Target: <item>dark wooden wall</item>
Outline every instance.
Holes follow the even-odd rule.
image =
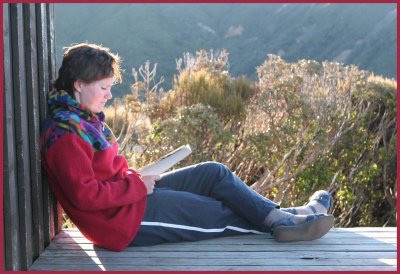
[[[56,70],[55,65],[53,4],[3,4],[3,43],[4,49],[3,96],[3,145],[4,157],[3,166],[3,200],[4,236],[4,270],[26,270],[50,242],[53,237],[61,228],[61,214],[57,203],[49,191],[44,172],[41,167],[39,144],[40,128],[46,114],[46,96],[50,83],[54,79]]]

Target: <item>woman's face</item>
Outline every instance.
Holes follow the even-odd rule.
[[[89,108],[93,113],[97,113],[103,111],[105,105],[108,100],[112,98],[111,89],[114,79],[113,77],[106,78],[89,83],[85,83],[79,80],[75,82],[75,98],[79,103],[83,104]]]

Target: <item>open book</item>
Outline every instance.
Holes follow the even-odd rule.
[[[189,144],[182,146],[171,152],[165,155],[161,158],[155,162],[152,163],[136,171],[143,176],[150,175],[158,175],[165,172],[177,163],[185,158],[189,155],[190,155],[192,151]]]

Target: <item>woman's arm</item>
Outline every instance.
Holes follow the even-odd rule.
[[[147,189],[143,181],[137,173],[125,172],[125,177],[115,180],[98,180],[93,167],[95,159],[95,153],[91,145],[75,134],[69,134],[62,137],[47,150],[44,159],[46,168],[56,185],[62,190],[63,194],[73,205],[82,210],[99,210],[117,207],[135,203],[146,197],[147,193]],[[110,157],[105,161],[101,161],[111,165],[103,167],[106,171],[111,168],[110,174],[121,174],[120,168],[127,169],[126,161],[121,164],[113,164],[113,154],[110,149],[110,153],[104,152],[104,157]]]

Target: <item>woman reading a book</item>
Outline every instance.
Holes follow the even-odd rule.
[[[41,137],[42,162],[48,174],[50,187],[66,213],[85,236],[95,244],[111,250],[119,251],[128,246],[139,245],[150,245],[167,242],[194,241],[215,237],[251,233],[272,233],[275,240],[283,242],[319,239],[329,231],[333,223],[333,216],[329,214],[332,208],[332,196],[326,191],[317,191],[306,205],[301,207],[283,208],[255,192],[244,183],[223,164],[212,162],[201,163],[159,175],[142,176],[136,171],[128,166],[126,159],[118,153],[118,145],[114,136],[105,123],[105,117],[102,111],[107,100],[111,99],[111,86],[121,80],[120,59],[107,48],[92,44],[78,44],[67,49],[52,90],[48,93],[48,118],[44,125]]]

